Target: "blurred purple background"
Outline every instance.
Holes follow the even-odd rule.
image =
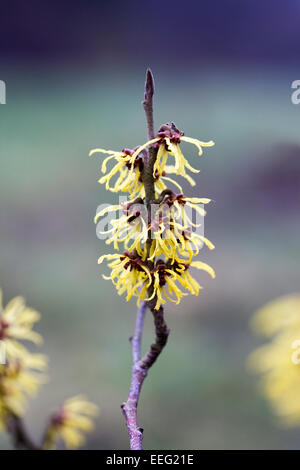
[[[105,2],[97,1],[44,1],[32,0],[28,2],[16,1],[3,3],[1,7],[2,24],[0,35],[2,58],[20,61],[36,60],[46,63],[60,61],[66,64],[82,62],[86,66],[105,64],[119,65],[120,74],[132,64],[159,63],[176,73],[176,68],[188,63],[201,66],[201,61],[218,61],[243,65],[249,63],[266,65],[275,64],[293,64],[297,67],[300,50],[299,35],[299,19],[300,5],[298,1],[280,0],[242,0],[214,0],[161,2],[156,0],[147,3],[138,0]]]

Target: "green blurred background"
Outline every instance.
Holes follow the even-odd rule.
[[[195,189],[185,188],[190,194],[212,198],[205,224],[205,235],[217,245],[215,251],[202,250],[200,257],[215,268],[218,277],[212,282],[204,272],[197,277],[205,288],[198,297],[188,297],[178,306],[166,305],[166,318],[171,331],[168,345],[148,376],[142,392],[139,408],[139,423],[144,429],[145,449],[227,449],[300,448],[299,430],[282,430],[257,388],[258,379],[245,368],[246,357],[260,341],[249,330],[249,320],[256,309],[274,297],[299,290],[300,107],[291,104],[291,82],[299,78],[299,69],[293,60],[285,61],[284,48],[270,43],[278,51],[278,60],[248,56],[241,61],[233,49],[217,54],[222,38],[206,47],[213,54],[202,62],[199,52],[172,61],[147,49],[144,57],[133,50],[124,57],[118,47],[122,40],[122,31],[117,31],[118,40],[107,38],[109,55],[97,55],[93,47],[90,61],[86,43],[85,55],[52,57],[29,53],[26,48],[17,54],[18,48],[7,49],[3,56],[1,77],[7,84],[7,105],[1,105],[0,242],[0,280],[5,302],[17,295],[24,295],[28,304],[43,313],[38,328],[46,340],[42,350],[50,356],[50,381],[30,404],[25,423],[38,440],[49,412],[68,396],[82,392],[102,407],[95,431],[88,437],[86,449],[128,449],[128,439],[120,404],[127,396],[130,378],[131,358],[128,339],[134,329],[135,303],[118,297],[111,283],[102,279],[103,267],[97,265],[98,255],[108,251],[104,242],[97,239],[93,220],[98,204],[116,201],[116,195],[107,192],[96,182],[100,176],[101,154],[88,158],[89,149],[100,147],[117,150],[144,143],[146,135],[142,105],[145,67],[151,65],[156,81],[155,108],[155,126],[171,120],[189,136],[215,141],[215,147],[206,150],[200,160],[191,146],[184,147],[191,164],[201,169]],[[114,38],[114,14],[99,9],[99,23],[109,23]],[[144,348],[153,340],[153,325],[149,314],[145,325]],[[11,448],[10,440],[3,432],[0,436],[0,449]],[[253,38],[256,25],[244,10],[238,18],[253,22]],[[214,15],[207,2],[203,2],[208,21]],[[38,50],[40,32],[30,29]],[[242,40],[239,32],[231,31],[234,43]],[[83,35],[74,22],[72,33]],[[229,2],[234,14],[237,3]],[[246,3],[255,10],[255,2]],[[190,35],[186,47],[190,52]]]

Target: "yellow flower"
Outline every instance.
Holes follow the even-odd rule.
[[[91,156],[97,153],[102,153],[110,155],[103,161],[101,168],[102,173],[106,173],[107,169],[107,163],[111,160],[115,160],[116,164],[106,175],[99,179],[99,183],[106,185],[106,189],[115,192],[121,191],[124,192],[129,192],[133,197],[137,194],[143,193],[143,186],[141,178],[143,166],[143,160],[141,156],[137,158],[131,163],[131,157],[134,151],[129,149],[124,149],[120,152],[117,152],[98,148],[92,150],[89,155]],[[117,177],[112,185],[110,186],[111,181],[116,175]]]
[[[96,405],[86,400],[84,396],[79,395],[65,401],[61,407],[53,416],[50,424],[47,430],[44,446],[45,449],[55,449],[58,439],[62,438],[65,443],[66,447],[72,449],[77,448],[83,445],[85,441],[83,433],[92,431],[94,427],[92,418],[98,415],[99,409]]]
[[[158,310],[162,304],[166,304],[166,299],[177,304],[179,304],[182,298],[188,294],[181,290],[176,283],[177,282],[185,289],[189,291],[193,295],[197,296],[202,288],[194,278],[190,274],[188,271],[190,267],[194,267],[198,269],[206,271],[213,279],[215,276],[215,272],[210,266],[205,263],[198,261],[194,261],[190,263],[182,262],[176,262],[171,264],[170,262],[164,262],[161,260],[157,260],[155,269],[150,273],[153,277],[153,294],[145,300],[151,300],[155,297],[158,298],[154,309]],[[176,298],[171,298],[173,294]]]
[[[13,359],[8,361],[4,364],[0,364],[0,423],[1,427],[5,427],[6,418],[11,414],[19,416],[23,416],[25,409],[28,395],[35,395],[42,384],[46,382],[46,377],[41,373],[47,368],[47,361],[45,356],[38,354],[31,354],[27,353],[21,358]]]
[[[197,255],[204,244],[210,249],[214,249],[214,246],[208,239],[201,235],[193,232],[192,227],[197,227],[201,225],[193,223],[186,212],[184,207],[189,207],[194,210],[202,216],[205,216],[205,211],[196,204],[206,204],[211,201],[206,198],[189,198],[181,194],[176,194],[170,190],[166,190],[161,193],[162,203],[152,205],[151,224],[148,223],[148,214],[142,198],[139,198],[134,201],[125,203],[121,203],[121,205],[107,207],[98,212],[95,218],[95,223],[101,217],[108,213],[118,211],[124,215],[116,219],[110,220],[111,228],[105,231],[99,231],[99,233],[109,235],[105,244],[112,244],[117,251],[121,242],[125,250],[130,251],[136,250],[139,256],[145,259],[146,253],[145,243],[150,235],[152,240],[148,259],[151,260],[162,254],[173,261],[182,259],[178,256],[184,257],[191,261],[192,257]]]
[[[158,152],[153,171],[154,183],[156,195],[161,191],[166,190],[166,182],[174,184],[182,193],[182,187],[175,181],[167,175],[172,174],[176,174],[182,176],[194,187],[195,181],[186,173],[186,169],[194,173],[198,173],[200,171],[193,168],[182,154],[179,144],[183,141],[193,144],[197,147],[200,156],[203,152],[202,147],[210,147],[214,145],[214,141],[205,142],[189,137],[185,137],[183,132],[179,131],[173,123],[161,127],[156,138],[149,141],[133,150],[124,148],[121,152],[97,148],[90,151],[90,157],[96,153],[101,153],[109,155],[104,160],[102,164],[101,171],[106,175],[99,179],[99,183],[106,185],[106,189],[115,192],[121,191],[130,193],[130,200],[139,197],[145,198],[145,192],[143,182],[143,154],[147,148],[152,145],[158,146]],[[107,168],[107,163],[113,159],[116,163],[114,167],[106,174]],[[168,155],[174,157],[174,165],[167,165]],[[115,177],[114,183],[110,187],[111,181]]]
[[[249,363],[252,369],[261,374],[261,387],[263,392],[270,402],[275,412],[279,417],[282,424],[290,426],[300,426],[300,401],[299,397],[300,383],[300,294],[295,294],[282,297],[271,302],[257,312],[254,317],[252,323],[254,329],[258,332],[270,338],[268,343],[254,351],[249,358]]]
[[[146,242],[148,235],[147,213],[143,199],[139,198],[134,201],[120,204],[120,205],[107,207],[98,212],[94,220],[97,224],[98,219],[109,212],[119,212],[123,214],[122,216],[116,219],[110,220],[111,228],[105,231],[99,231],[100,234],[111,235],[106,239],[106,244],[110,244],[113,243],[115,249],[119,250],[119,243],[123,243],[125,250],[130,251],[137,250],[139,255],[142,256],[144,252],[141,244]]]
[[[125,149],[121,152],[101,149],[94,149],[89,153],[90,157],[96,153],[102,153],[110,155],[103,161],[101,171],[106,175],[97,180],[101,184],[105,184],[107,190],[114,192],[128,192],[131,200],[139,197],[144,198],[145,196],[145,191],[143,181],[143,164],[142,151],[140,152],[140,156],[136,158],[131,163],[131,157],[135,150]],[[172,179],[166,176],[166,171],[159,169],[157,169],[154,174],[154,183],[156,194],[165,189],[166,187],[165,181],[170,182],[176,186],[182,192],[182,188],[178,183]],[[113,159],[116,163],[107,174],[107,162]],[[174,168],[170,166],[167,173],[174,173]],[[111,183],[112,179],[115,182]]]
[[[193,295],[197,295],[202,288],[188,271],[191,266],[207,272],[214,278],[215,276],[214,270],[208,265],[200,261],[196,261],[188,262],[184,260],[177,261],[171,260],[164,261],[162,260],[157,260],[156,267],[150,271],[145,261],[135,252],[131,253],[125,251],[123,255],[117,254],[104,255],[100,257],[98,262],[102,263],[104,259],[115,260],[108,265],[112,271],[109,277],[102,275],[105,280],[111,280],[116,287],[119,295],[126,293],[126,300],[130,300],[134,296],[138,297],[137,304],[142,300],[151,300],[157,295],[156,311],[165,301],[163,295],[169,300],[178,304],[183,296],[188,294],[182,292],[176,284],[176,281]],[[153,289],[150,298],[147,293],[150,287]],[[173,294],[175,295],[175,299],[169,297]]]
[[[137,148],[137,149],[132,155],[129,161],[133,164],[143,150],[152,145],[158,145],[158,151],[153,170],[153,176],[162,175],[162,172],[173,173],[180,175],[189,181],[191,185],[195,184],[194,180],[186,173],[186,169],[193,173],[197,173],[200,171],[193,168],[182,154],[179,144],[183,141],[193,144],[197,147],[200,157],[203,153],[202,147],[210,147],[214,145],[214,141],[205,142],[189,137],[185,137],[183,132],[179,131],[176,127],[174,123],[169,124],[167,123],[160,128],[156,138],[149,141]],[[168,156],[174,157],[174,165],[170,166],[167,166]]]
[[[127,293],[126,300],[130,300],[134,296],[138,296],[138,302],[145,298],[148,286],[150,285],[152,280],[150,271],[140,256],[135,252],[130,253],[125,251],[122,256],[118,253],[114,254],[104,255],[99,258],[98,263],[102,263],[104,259],[110,260],[114,260],[108,265],[111,269],[111,275],[108,277],[103,275],[103,278],[107,280],[112,280],[119,294]]]
[[[182,260],[179,255],[188,258],[188,262],[199,253],[200,248],[205,244],[210,250],[214,249],[214,245],[206,238],[198,233],[193,232],[192,227],[198,227],[202,224],[193,224],[185,210],[187,206],[204,216],[205,212],[202,208],[197,206],[198,203],[206,204],[211,201],[206,198],[189,198],[181,194],[176,194],[169,190],[165,190],[161,204],[152,218],[151,229],[151,236],[152,240],[149,259],[152,260],[162,254],[173,262]]]
[[[25,349],[19,342],[19,340],[27,340],[38,344],[42,342],[42,337],[36,332],[31,330],[34,325],[40,318],[40,314],[34,310],[25,306],[25,300],[21,297],[16,297],[9,302],[3,310],[2,303],[2,292],[0,289],[0,340],[5,342],[5,347],[7,358],[18,356],[25,353]]]

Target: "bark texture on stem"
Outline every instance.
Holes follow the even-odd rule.
[[[131,380],[129,394],[127,401],[121,405],[125,418],[130,440],[130,450],[142,450],[143,429],[139,427],[137,417],[137,408],[142,386],[150,368],[154,363],[162,351],[168,340],[169,330],[164,319],[164,312],[161,306],[159,310],[155,310],[156,300],[155,296],[151,301],[147,302],[143,301],[138,309],[137,314],[135,333],[131,339],[133,362]],[[155,202],[155,194],[153,172],[153,168],[157,155],[157,149],[152,146],[148,150],[148,154],[144,161],[144,167],[142,176],[145,189],[148,218],[151,222],[151,203]],[[143,105],[146,115],[148,140],[154,139],[153,99],[154,89],[154,81],[152,73],[149,68],[146,73],[145,94]],[[150,347],[149,351],[141,359],[141,340],[145,313],[148,306],[151,311],[154,319],[155,333],[155,341]],[[151,244],[151,233],[149,230],[147,245],[149,254]],[[148,261],[149,270],[153,269],[153,262]],[[150,298],[153,291],[150,287],[149,293]]]
[[[141,355],[141,344],[143,328],[144,324],[144,320],[147,308],[147,303],[146,301],[142,301],[140,306],[137,311],[136,322],[135,330],[134,334],[130,339],[131,344],[132,348],[132,356],[133,364],[135,364],[140,359]]]

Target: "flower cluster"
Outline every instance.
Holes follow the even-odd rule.
[[[156,194],[166,189],[166,182],[171,182],[182,192],[181,186],[175,181],[166,175],[174,174],[182,176],[194,187],[195,182],[186,170],[196,173],[200,171],[193,168],[184,157],[182,153],[179,145],[181,141],[187,142],[193,144],[197,147],[200,157],[203,152],[202,147],[209,147],[214,145],[214,141],[203,142],[196,139],[184,136],[183,132],[180,132],[173,123],[161,126],[156,138],[149,141],[144,144],[133,149],[129,149],[125,148],[121,151],[106,150],[99,148],[93,149],[90,153],[90,157],[96,153],[103,153],[109,155],[102,163],[101,170],[105,175],[99,179],[99,183],[106,185],[106,189],[113,192],[125,192],[129,193],[129,199],[134,199],[138,197],[145,198],[145,190],[143,181],[144,159],[147,158],[147,150],[151,145],[157,148],[157,157],[153,169],[153,175]],[[107,174],[107,164],[111,160],[117,162]],[[167,165],[170,156],[173,160],[171,165]]]
[[[206,198],[188,197],[184,195],[182,188],[170,175],[180,175],[192,185],[196,184],[188,172],[197,173],[199,170],[193,168],[184,156],[180,147],[182,141],[194,144],[201,156],[202,148],[214,145],[213,141],[203,142],[186,136],[172,123],[161,126],[155,138],[133,149],[124,149],[120,152],[108,151],[101,149],[91,150],[90,156],[98,152],[110,155],[103,161],[101,170],[105,174],[98,182],[106,184],[106,189],[115,192],[119,191],[130,193],[127,202],[105,208],[98,212],[95,218],[95,223],[102,217],[116,211],[120,213],[120,217],[110,220],[110,228],[99,233],[107,235],[106,244],[113,244],[114,249],[122,252],[100,256],[98,263],[108,260],[112,275],[103,277],[112,281],[120,295],[126,293],[127,300],[136,295],[138,304],[142,300],[155,300],[155,307],[157,311],[167,299],[178,304],[183,296],[190,294],[197,295],[201,287],[190,273],[190,268],[197,268],[205,271],[214,277],[214,270],[204,262],[192,261],[204,244],[211,250],[215,246],[196,229],[202,224],[192,221],[192,211],[202,217],[206,214],[202,206],[211,202]],[[150,202],[147,197],[146,180],[148,186],[152,184],[154,197]],[[157,156],[149,169],[150,150]],[[114,161],[114,166],[107,172],[108,161]],[[171,189],[166,186],[169,182],[176,188]]]
[[[42,343],[42,337],[32,329],[40,317],[40,313],[26,306],[24,299],[20,297],[13,298],[4,309],[2,303],[2,291],[0,290],[0,342],[1,349],[0,374],[0,426],[3,430],[8,428],[10,419],[14,417],[22,417],[26,411],[27,397],[35,395],[39,389],[47,380],[45,373],[47,366],[47,356],[30,352],[20,341],[30,341],[36,344]],[[67,446],[76,447],[82,444],[84,438],[77,430],[88,431],[93,427],[90,419],[77,417],[76,413],[88,414],[92,416],[96,415],[97,407],[80,397],[76,397],[67,401],[63,408],[67,411],[62,415],[65,417],[60,426],[54,426],[52,420],[46,431],[47,442],[51,448],[55,447],[56,440],[62,435]]]
[[[271,302],[257,312],[252,320],[253,328],[258,332],[269,338],[269,342],[252,353],[249,359],[250,365],[252,369],[261,374],[261,386],[263,392],[270,402],[272,407],[282,423],[289,426],[299,426],[300,422],[300,402],[299,398],[300,382],[300,294],[295,294],[282,297]]]

